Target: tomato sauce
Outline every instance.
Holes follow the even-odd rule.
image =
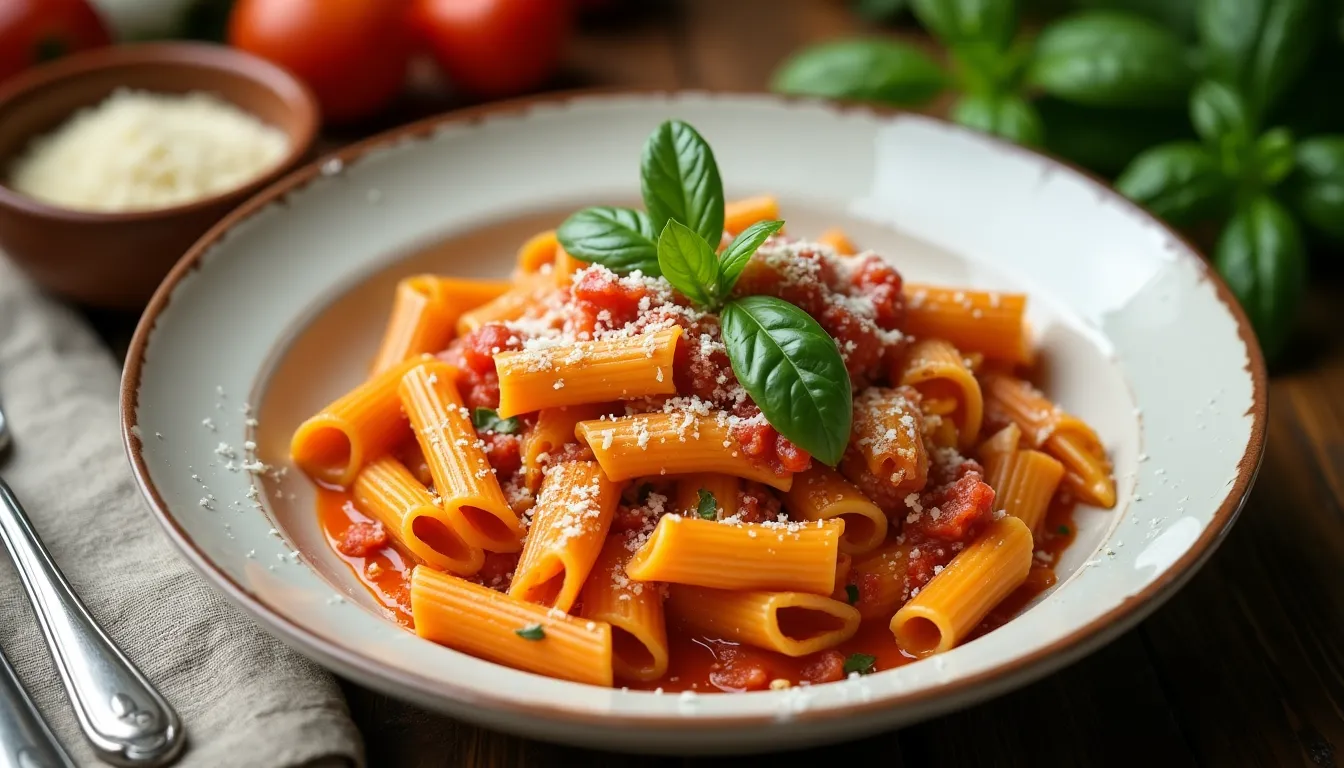
[[[886,620],[864,622],[854,637],[834,649],[800,658],[687,633],[669,621],[670,667],[662,680],[645,683],[618,680],[618,684],[639,690],[715,692],[765,689],[775,680],[787,680],[791,685],[830,681],[831,660],[818,658],[829,653],[848,658],[855,653],[874,657],[873,672],[891,669],[915,661],[896,646]],[[413,630],[408,584],[411,561],[390,545],[363,558],[344,555],[336,548],[353,526],[373,521],[356,509],[351,495],[346,491],[318,488],[318,514],[329,544],[379,602],[404,629]],[[1038,534],[1037,550],[1040,554],[1025,583],[994,609],[971,635],[973,640],[1003,625],[1056,582],[1053,565],[1075,537],[1072,502],[1055,499]]]

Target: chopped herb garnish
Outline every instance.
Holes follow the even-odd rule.
[[[853,584],[846,584],[845,589],[848,604],[852,605],[856,604],[859,598],[859,590],[857,586]]]
[[[526,640],[533,641],[539,641],[546,637],[545,631],[541,624],[537,623],[515,630],[515,634]]]
[[[701,488],[698,492],[698,498],[697,513],[700,518],[707,520],[713,520],[717,519],[718,506],[714,495],[706,489]]]
[[[638,501],[641,505],[646,504],[654,488],[653,484],[649,482],[643,482],[638,488],[637,493]]]
[[[517,416],[506,419],[501,419],[495,410],[483,407],[477,407],[472,412],[472,423],[478,432],[493,432],[501,434],[515,434],[520,430],[521,424]]]
[[[1063,525],[1058,526],[1057,531],[1058,535],[1068,535],[1071,531],[1070,526],[1061,524]]]
[[[875,656],[859,653],[849,654],[843,665],[843,670],[846,675],[857,673],[863,675],[873,673],[876,660]]]

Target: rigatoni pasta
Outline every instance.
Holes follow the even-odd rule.
[[[319,483],[320,521],[337,551],[403,624],[423,638],[514,668],[586,684],[675,691],[738,691],[813,685],[883,670],[950,649],[991,628],[1051,583],[1054,560],[1072,537],[1072,503],[1111,507],[1117,498],[1110,463],[1097,432],[1029,384],[1034,357],[1024,294],[906,283],[897,269],[835,228],[810,241],[775,233],[746,262],[740,280],[719,299],[770,296],[795,306],[833,340],[851,387],[852,423],[822,462],[802,448],[781,409],[801,404],[814,390],[775,386],[759,404],[740,378],[742,359],[729,354],[732,317],[682,295],[652,268],[613,270],[603,252],[574,246],[562,227],[527,239],[506,283],[423,274],[401,280],[371,373],[296,430],[290,449],[294,462]],[[779,201],[763,195],[725,205],[722,243],[751,226],[774,227]],[[753,352],[771,361],[766,380],[787,365],[766,346]]]
[[[638,581],[667,582],[734,590],[789,590],[827,595],[833,591],[836,559],[844,523],[838,520],[819,521],[815,523],[727,524],[696,518],[669,515],[662,518],[648,540],[634,555],[627,567],[627,575]]]
[[[552,677],[603,686],[612,685],[611,628],[604,623],[572,617],[537,605],[521,601],[488,588],[421,566],[413,571],[410,588],[410,605],[417,635],[483,658]]]
[[[495,552],[514,552],[521,547],[522,528],[515,513],[504,496],[495,473],[487,460],[452,379],[453,369],[441,362],[425,362],[413,368],[402,377],[399,387],[401,400],[428,465],[443,506],[453,526],[464,539],[476,546]]]
[[[559,463],[547,473],[533,513],[528,536],[509,591],[511,596],[568,612],[572,608],[605,540],[608,527],[618,499],[619,489],[603,475],[598,465],[590,460]]]
[[[626,537],[615,535],[607,539],[584,586],[581,598],[582,608],[580,614],[583,618],[604,622],[611,626],[612,637],[613,669],[617,679],[634,681],[657,681],[665,675],[669,662],[669,652],[664,609],[664,591],[660,585],[634,581],[626,575],[626,567],[633,554]]]

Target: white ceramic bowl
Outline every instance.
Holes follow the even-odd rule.
[[[1230,527],[1253,481],[1264,441],[1266,382],[1261,356],[1244,317],[1224,286],[1192,249],[1164,226],[1093,179],[1040,155],[925,117],[763,96],[688,94],[554,96],[492,106],[430,120],[363,143],[289,177],[229,216],[186,255],[154,297],[133,340],[122,389],[127,451],[144,493],[170,536],[205,576],[289,645],[347,677],[465,719],[535,737],[621,750],[707,752],[779,749],[847,738],[924,718],[1022,685],[1080,657],[1137,623],[1191,576]],[[423,641],[390,622],[327,545],[314,517],[312,486],[298,473],[264,478],[259,502],[248,497],[253,475],[228,467],[220,443],[283,468],[291,431],[301,420],[361,379],[382,328],[396,278],[426,268],[466,276],[504,275],[521,240],[578,206],[635,197],[639,149],[652,126],[674,115],[695,124],[715,148],[730,197],[768,192],[778,195],[791,232],[813,236],[833,224],[892,259],[911,280],[1027,290],[1047,392],[1096,427],[1114,458],[1120,500],[1113,511],[1080,509],[1077,540],[1059,564],[1060,584],[1007,625],[944,655],[860,679],[778,692],[680,696],[595,688],[512,670]]]

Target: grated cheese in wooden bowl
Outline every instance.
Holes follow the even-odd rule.
[[[9,183],[14,190],[45,202],[77,210],[117,212],[166,208],[217,195],[244,185],[282,161],[290,145],[286,134],[222,99],[206,93],[166,94],[119,90],[97,106],[79,112],[52,133],[38,138],[14,166]]]

